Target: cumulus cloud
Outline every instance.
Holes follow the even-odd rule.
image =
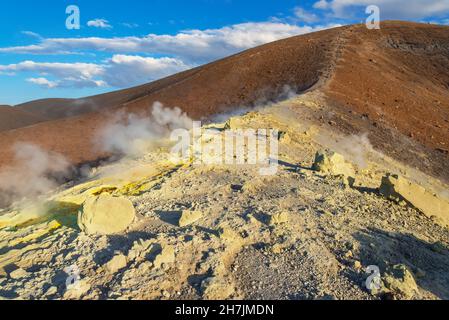
[[[317,9],[327,9],[329,7],[329,3],[325,0],[319,0],[319,1],[314,3],[313,7]]]
[[[51,81],[45,78],[41,77],[39,78],[28,78],[27,81],[44,87],[50,88],[54,88],[58,86],[58,83],[55,81]]]
[[[36,62],[28,60],[16,64],[0,65],[0,72],[8,72],[12,73],[17,72],[36,72],[42,74],[50,74],[59,77],[70,77],[75,75],[80,77],[91,78],[102,73],[102,67],[96,64],[90,63],[58,63]]]
[[[109,29],[113,27],[110,25],[108,20],[104,19],[95,19],[87,22],[87,26],[92,27],[98,28]]]
[[[143,83],[158,79],[192,68],[193,66],[186,64],[180,60],[166,57],[158,58],[136,56],[124,55],[114,55],[108,62],[103,78],[110,86],[117,87],[121,87]]]
[[[41,77],[39,78],[28,78],[27,81],[41,86],[42,87],[50,89],[57,88],[90,88],[105,87],[109,85],[105,81],[85,78],[80,78],[70,77],[59,80],[52,81],[45,78]]]
[[[98,51],[115,53],[112,57],[100,63],[49,63],[29,61],[6,65],[0,65],[0,74],[7,75],[13,75],[20,72],[35,74],[26,81],[48,88],[72,87],[76,88],[109,86],[114,87],[124,87],[136,85],[159,79],[204,63],[230,55],[246,49],[281,39],[324,29],[337,25],[315,26],[299,26],[295,24],[276,22],[262,22],[238,24],[217,29],[197,30],[186,30],[174,35],[160,35],[152,34],[142,37],[126,37],[104,38],[95,37],[83,38],[57,38],[41,39],[38,44],[26,46],[0,48],[0,53],[49,54],[76,53],[94,52]],[[297,15],[308,21],[314,19],[313,15],[297,8]],[[153,55],[158,57],[147,57]]]
[[[30,61],[25,61],[17,64],[4,65],[0,65],[0,73],[10,75],[14,75],[19,72],[30,73],[37,73],[40,77],[31,77],[27,79],[28,82],[39,85],[46,88],[71,87],[78,88],[106,86],[106,82],[97,77],[104,75],[104,66],[91,63],[45,63]],[[48,79],[48,75],[57,78],[54,80]]]
[[[39,74],[39,77],[34,77],[26,78],[28,82],[50,89],[57,88],[90,88],[110,86],[113,87],[123,87],[141,84],[161,78],[192,68],[194,66],[186,64],[180,60],[166,57],[158,58],[124,55],[114,55],[112,58],[108,59],[101,64],[71,63],[41,63],[30,61],[25,61],[17,64],[5,65],[0,65],[0,73],[7,75],[13,75],[19,72],[34,73]],[[48,76],[51,76],[56,79],[49,79]]]
[[[300,7],[296,7],[294,10],[295,16],[298,20],[307,23],[312,23],[318,21],[318,19],[319,19],[317,15],[311,12],[309,12],[304,9]]]
[[[384,19],[420,19],[435,16],[447,15],[449,12],[449,0],[374,0],[322,0],[315,2],[314,7],[318,9],[330,10],[336,18],[352,18],[358,11],[359,15],[364,13],[364,7],[371,5],[376,5],[380,7],[381,11],[381,17]]]
[[[174,35],[162,34],[163,35],[151,34],[141,37],[130,36],[126,37],[102,38],[98,37],[80,38],[54,38],[42,39],[40,43],[27,46],[8,47],[0,48],[1,53],[41,54],[70,53],[88,51],[95,51],[110,52],[118,54],[152,54],[173,56],[189,63],[202,63],[217,59],[253,47],[284,38],[316,31],[335,26],[331,24],[322,26],[299,26],[294,24],[270,22],[261,22],[259,23],[250,23],[236,24],[218,29],[196,30],[186,30]]]

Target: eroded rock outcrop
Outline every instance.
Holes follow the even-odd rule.
[[[347,162],[343,156],[335,152],[325,150],[327,151],[319,151],[316,153],[314,163],[312,167],[313,170],[317,171],[334,176],[343,176],[346,178],[349,185],[353,185],[355,178],[355,172],[354,168],[351,163]]]

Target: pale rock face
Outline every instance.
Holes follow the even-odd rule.
[[[276,225],[288,223],[289,219],[289,216],[287,212],[282,212],[273,215],[270,217],[269,224],[273,226]]]
[[[72,284],[67,287],[67,290],[64,295],[64,299],[78,300],[79,299],[84,295],[91,289],[91,285],[85,280],[83,279]]]
[[[194,211],[184,210],[182,213],[178,223],[179,227],[184,227],[192,224],[202,218],[203,216],[202,212],[198,211]]]
[[[397,202],[404,201],[404,200],[429,217],[436,217],[437,222],[449,228],[449,203],[423,187],[417,184],[413,183],[402,177],[389,174],[382,178],[382,183],[380,189],[380,193],[389,199]]]
[[[128,226],[132,223],[135,217],[135,210],[131,201],[123,197],[114,197],[109,194],[105,193],[98,196],[92,196],[87,199],[78,215],[78,224],[81,230],[88,234],[95,234],[106,235],[118,233],[125,231]]]
[[[403,265],[394,265],[391,269],[387,270],[387,274],[383,278],[383,287],[380,293],[392,295],[392,299],[404,299],[408,300],[413,298],[418,292],[418,287],[415,281],[414,277],[407,267]]]
[[[241,240],[241,239],[240,235],[231,228],[227,226],[223,226],[219,228],[218,232],[220,239],[231,242],[233,242]]]
[[[123,269],[127,266],[127,259],[125,255],[121,254],[117,255],[115,255],[106,265],[106,269],[113,274]]]
[[[151,251],[150,249],[152,246],[154,244],[152,240],[139,240],[134,242],[133,246],[129,252],[128,255],[128,259],[132,261],[134,261],[134,260],[139,262],[145,260],[146,255]]]
[[[201,287],[203,291],[203,298],[210,300],[221,300],[228,299],[235,291],[234,286],[226,281],[222,278],[218,277],[211,277],[206,279],[202,281]]]
[[[26,278],[29,274],[28,272],[23,269],[20,268],[15,270],[9,274],[10,278],[15,279],[21,279]]]
[[[168,245],[166,245],[161,247],[161,250],[159,254],[157,254],[153,262],[155,268],[159,268],[164,264],[170,264],[175,262],[175,252],[173,247]]]

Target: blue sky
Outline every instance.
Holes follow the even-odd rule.
[[[264,43],[287,37],[366,20],[365,8],[371,4],[378,5],[381,10],[381,19],[396,19],[443,24],[449,24],[449,0],[309,0],[305,1],[283,0],[147,0],[108,1],[102,0],[57,1],[53,0],[29,1],[22,0],[3,5],[0,15],[0,26],[2,33],[0,40],[0,104],[12,105],[31,100],[52,97],[82,97],[148,82]],[[66,8],[70,4],[80,8],[80,30],[70,30],[66,29]]]

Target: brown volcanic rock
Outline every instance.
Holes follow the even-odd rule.
[[[381,30],[368,30],[362,25],[338,28],[282,40],[249,50],[222,60],[142,86],[78,100],[71,100],[56,113],[52,114],[52,108],[41,109],[45,102],[34,102],[20,106],[21,110],[28,111],[45,117],[64,118],[37,124],[33,126],[0,133],[0,168],[12,160],[10,147],[17,141],[31,142],[64,155],[75,164],[96,160],[104,155],[93,147],[92,139],[109,114],[122,107],[133,112],[146,112],[154,101],[159,101],[170,107],[179,106],[192,117],[198,119],[241,106],[257,103],[261,97],[271,99],[281,92],[284,85],[289,85],[300,91],[311,89],[323,92],[331,109],[316,113],[316,119],[326,123],[330,122],[343,132],[352,133],[367,132],[375,147],[394,157],[417,167],[426,172],[449,180],[449,169],[446,164],[449,156],[449,27],[392,21],[382,23]],[[62,100],[50,100],[59,105]]]
[[[380,31],[367,30],[363,25],[354,26],[344,32],[346,43],[336,64],[336,69],[325,90],[329,103],[335,107],[336,115],[334,121],[348,132],[370,132],[369,137],[374,146],[398,159],[406,162],[435,175],[449,178],[449,169],[447,165],[449,145],[449,27],[395,21],[382,23]]]

